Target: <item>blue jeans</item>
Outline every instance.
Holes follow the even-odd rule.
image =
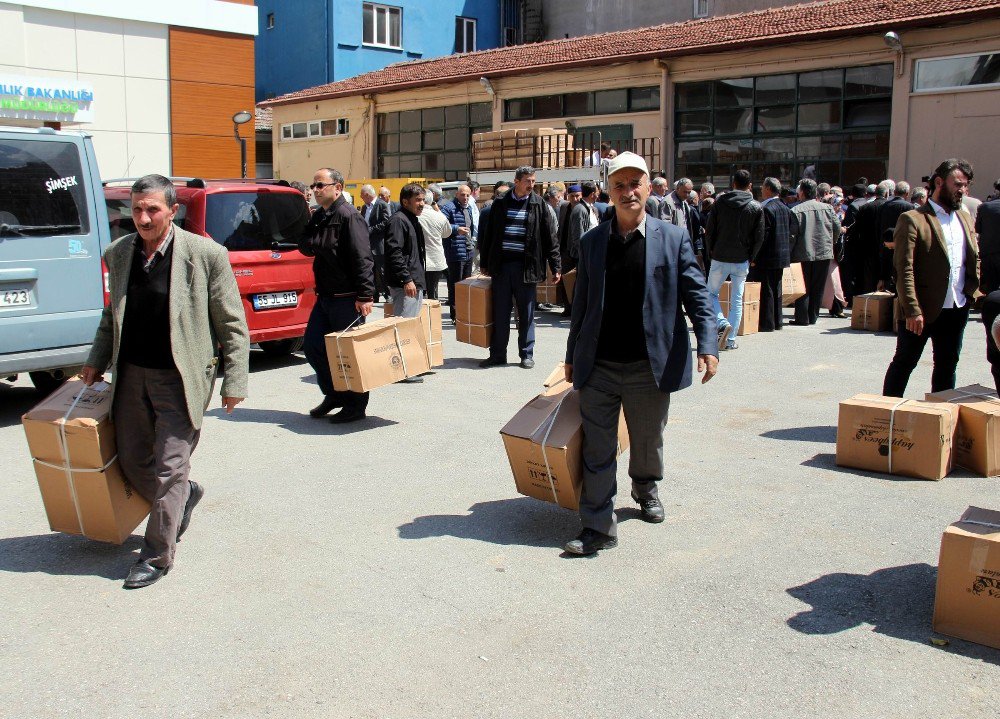
[[[720,329],[729,324],[733,329],[733,334],[738,330],[742,317],[742,300],[746,281],[749,270],[749,262],[734,263],[712,260],[707,284]],[[728,317],[723,314],[719,298],[721,289],[728,276],[731,280],[729,307]],[[730,347],[736,342],[731,336],[727,343]]]
[[[518,346],[520,359],[532,358],[535,339],[535,327],[534,318],[536,298],[536,284],[524,282],[524,262],[520,261],[504,261],[498,270],[492,274],[491,281],[494,323],[490,351],[490,358],[497,361],[506,360],[510,331],[510,314],[515,301],[517,305]]]
[[[355,296],[332,298],[319,296],[310,315],[304,337],[304,354],[315,372],[320,390],[326,396],[335,398],[343,408],[365,410],[369,399],[369,393],[361,393],[346,391],[335,391],[326,348],[325,336],[329,333],[343,331],[358,319],[356,326],[364,324],[364,318],[358,320],[359,314],[355,309]]]

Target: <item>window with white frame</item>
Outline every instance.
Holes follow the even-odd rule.
[[[934,91],[972,87],[1000,85],[1000,53],[984,53],[986,54],[965,55],[942,58],[922,59],[916,61],[913,85],[914,91]]]
[[[266,29],[271,30],[269,29],[274,29],[275,25],[275,17],[274,13],[268,13],[266,17]]]
[[[363,44],[372,46],[398,49],[402,49],[401,36],[401,24],[402,8],[366,2],[363,5]]]
[[[349,119],[345,118],[318,120],[285,124],[281,125],[281,140],[284,141],[336,136],[349,134]]]
[[[694,6],[693,13],[695,18],[703,18],[708,16],[708,0],[693,0]]]
[[[476,51],[476,20],[472,18],[460,17],[456,17],[455,36],[455,53],[466,53]]]

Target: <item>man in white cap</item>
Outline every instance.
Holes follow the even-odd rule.
[[[618,545],[614,503],[616,492],[618,417],[623,408],[631,445],[629,468],[633,499],[640,505],[643,519],[655,523],[664,521],[664,509],[658,498],[656,482],[663,478],[663,435],[672,393],[692,384],[692,360],[684,309],[692,321],[697,342],[698,370],[704,384],[717,372],[718,352],[716,320],[704,278],[684,229],[648,215],[645,208],[651,189],[648,168],[642,157],[625,151],[609,162],[608,187],[615,210],[614,220],[600,224],[581,238],[572,316],[565,362],[565,376],[579,390],[583,430],[583,485],[579,509],[584,530],[564,547],[571,554],[589,554]]]

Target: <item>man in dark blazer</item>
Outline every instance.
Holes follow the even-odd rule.
[[[632,152],[623,152],[609,162],[608,181],[616,216],[582,237],[572,318],[565,360],[565,376],[579,392],[583,429],[583,485],[579,509],[584,530],[564,547],[572,554],[589,554],[618,545],[614,503],[616,492],[618,417],[623,408],[631,445],[629,473],[632,479],[632,496],[640,505],[644,520],[657,523],[665,519],[656,484],[663,477],[663,437],[671,394],[692,383],[692,358],[684,309],[692,320],[697,340],[698,370],[706,383],[717,371],[718,358],[716,321],[702,272],[684,230],[646,214],[645,204],[651,189],[646,161]]]
[[[750,268],[748,280],[761,283],[761,301],[759,329],[762,333],[783,329],[782,281],[783,270],[790,266],[790,250],[797,232],[797,222],[793,213],[780,199],[781,183],[777,178],[767,177],[761,187],[764,224],[764,241]]]
[[[989,360],[996,387],[1000,389],[1000,351],[991,331],[994,322],[1000,314],[1000,198],[982,203],[975,218],[975,230],[978,236],[981,274],[980,291],[986,295],[981,308],[983,322],[986,328],[987,344],[987,359]],[[994,186],[1000,186],[1000,179]]]
[[[876,218],[880,248],[880,265],[877,289],[895,292],[895,283],[893,269],[893,233],[899,217],[904,213],[915,208],[909,200],[910,186],[906,181],[901,181],[895,184],[894,196],[879,207],[876,214]]]
[[[384,276],[385,264],[384,242],[386,229],[392,212],[388,203],[376,196],[373,186],[366,184],[361,188],[360,195],[364,204],[361,211],[369,228],[369,240],[374,263],[375,291],[374,301],[379,301],[381,295],[389,298]]]
[[[940,164],[931,178],[932,193],[926,205],[900,215],[894,234],[894,254],[898,295],[896,302],[904,319],[898,323],[896,350],[885,377],[882,395],[902,397],[910,375],[917,364],[929,338],[933,346],[932,393],[954,388],[964,332],[974,295],[979,286],[977,245],[970,215],[962,210],[962,201],[974,176],[971,164],[962,159],[949,159]]]

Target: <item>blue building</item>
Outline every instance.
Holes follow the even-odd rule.
[[[369,2],[362,0],[257,0],[260,26],[255,47],[257,101],[371,72],[398,62],[494,48],[517,43],[520,39],[521,0],[391,0],[387,2]]]

